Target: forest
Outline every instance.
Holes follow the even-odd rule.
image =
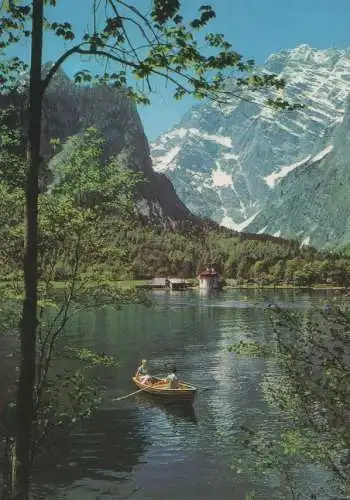
[[[39,199],[39,232],[40,238],[39,253],[42,257],[39,278],[45,274],[44,267],[50,263],[50,280],[63,281],[71,279],[75,252],[79,252],[79,271],[81,279],[130,280],[143,280],[158,276],[175,276],[194,279],[200,271],[208,265],[214,266],[224,279],[233,279],[239,285],[249,281],[258,285],[310,286],[316,284],[347,287],[350,281],[350,261],[347,249],[320,251],[293,241],[262,235],[235,232],[206,220],[195,222],[185,221],[170,225],[161,220],[150,222],[141,217],[137,209],[139,184],[145,182],[142,173],[129,171],[120,159],[112,157],[108,163],[101,163],[104,139],[99,131],[90,127],[82,136],[70,138],[71,152],[62,156],[54,177],[47,162],[43,169]],[[2,131],[7,143],[0,153],[1,190],[0,273],[1,280],[22,279],[21,265],[23,256],[24,227],[23,220],[24,207],[23,191],[24,167],[23,156],[19,153],[21,144],[20,132],[8,125],[9,111],[3,111]],[[53,139],[52,143],[56,153],[64,150],[64,145]]]
[[[128,280],[150,279],[155,276],[176,276],[186,278],[193,278],[208,265],[212,265],[223,277],[236,280],[237,284],[241,284],[247,280],[259,284],[285,284],[299,286],[306,286],[314,284],[330,284],[348,287],[350,267],[350,261],[340,254],[330,252],[324,253],[311,248],[300,248],[294,241],[282,244],[271,241],[258,241],[251,239],[243,239],[227,231],[199,229],[195,232],[172,231],[147,227],[136,224],[135,228],[122,228],[114,234],[111,229],[111,241],[107,255],[101,256],[98,262],[94,261],[89,267],[92,273],[104,274],[107,279]],[[65,271],[61,266],[55,279],[65,279]]]

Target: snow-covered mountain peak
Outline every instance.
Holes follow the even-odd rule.
[[[226,105],[205,102],[189,110],[178,125],[157,139],[151,147],[154,169],[167,175],[172,181],[179,196],[194,213],[211,218],[224,225],[241,230],[250,225],[255,218],[260,220],[272,193],[290,177],[318,161],[318,155],[329,155],[333,146],[332,135],[336,128],[344,125],[343,121],[346,102],[350,87],[350,51],[333,49],[319,50],[304,44],[290,50],[284,50],[269,57],[261,70],[275,73],[286,80],[286,89],[275,93],[292,102],[302,102],[305,108],[291,112],[276,111],[266,106],[266,94],[244,91],[245,100],[234,97]],[[236,88],[234,81],[231,88]]]
[[[344,58],[349,59],[349,52],[344,50],[334,49],[317,49],[305,44],[301,44],[295,48],[287,50],[283,50],[278,53],[270,55],[266,60],[265,67],[269,70],[276,73],[279,74],[282,70],[275,65],[280,64],[287,65],[296,64],[299,66],[307,65],[320,66],[333,66],[335,65]]]

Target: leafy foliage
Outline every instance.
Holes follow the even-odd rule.
[[[127,303],[134,302],[148,304],[147,297],[130,289],[120,289],[114,284],[105,282],[101,276],[92,283],[80,274],[82,266],[87,267],[99,254],[104,254],[108,241],[103,224],[113,214],[118,213],[126,224],[133,212],[133,188],[139,181],[138,175],[123,169],[114,161],[103,170],[98,158],[102,142],[96,130],[89,129],[83,136],[69,161],[62,165],[61,179],[50,190],[39,195],[39,229],[38,246],[40,283],[38,290],[36,374],[34,392],[34,416],[31,443],[31,462],[33,467],[43,467],[48,459],[45,451],[62,440],[77,422],[91,415],[101,401],[101,387],[97,379],[91,376],[91,371],[94,367],[103,366],[110,369],[116,366],[114,360],[102,353],[93,353],[84,348],[77,350],[59,347],[59,341],[71,316],[81,310],[111,305],[118,308]],[[0,183],[1,201],[0,259],[7,271],[12,271],[13,282],[8,281],[9,275],[3,275],[7,281],[3,284],[1,333],[15,334],[20,317],[20,304],[24,295],[21,272],[23,257],[24,226],[23,222],[24,198],[23,187],[13,186],[12,179],[8,176]],[[7,453],[13,454],[13,418],[4,418],[3,432]],[[58,290],[53,289],[53,281],[61,265],[65,266],[67,280],[64,287]],[[66,360],[67,356],[80,362],[72,372],[56,368],[59,361]],[[18,346],[16,341],[12,355],[19,359]],[[10,402],[6,410],[12,414],[14,402]],[[10,135],[4,139],[10,144],[15,139]],[[8,382],[10,387],[15,385],[15,379]],[[15,161],[24,162],[20,154]],[[55,355],[55,367],[50,363]]]
[[[238,354],[244,355],[269,356],[276,364],[276,373],[265,376],[262,385],[266,400],[274,410],[278,410],[284,423],[284,430],[279,432],[265,433],[259,429],[243,428],[238,440],[246,449],[244,467],[255,465],[255,470],[268,474],[277,472],[284,477],[284,484],[292,498],[300,498],[299,494],[295,489],[295,477],[308,465],[318,465],[329,471],[333,479],[333,493],[347,495],[349,491],[350,481],[349,457],[350,453],[349,428],[350,421],[349,362],[349,336],[350,314],[347,305],[328,304],[323,310],[312,310],[305,313],[292,313],[281,310],[277,307],[270,308],[268,313],[272,321],[275,334],[273,342],[267,347],[252,343],[245,343],[246,350],[239,344],[230,348]],[[316,499],[316,491],[311,492]]]
[[[188,21],[182,13],[184,3],[179,0],[153,1],[150,11],[123,0],[93,0],[93,26],[84,33],[82,39],[77,43],[75,29],[69,21],[59,22],[45,19],[45,27],[66,43],[66,49],[48,72],[42,81],[45,89],[59,67],[72,55],[93,55],[98,59],[107,60],[106,70],[103,74],[93,75],[89,69],[79,70],[74,77],[77,83],[92,84],[97,82],[123,88],[125,93],[140,103],[148,104],[154,87],[154,77],[165,79],[172,86],[175,99],[180,99],[189,94],[199,99],[206,98],[216,101],[223,102],[235,97],[245,98],[244,89],[255,90],[273,88],[279,91],[284,89],[284,82],[275,75],[262,73],[255,69],[254,61],[243,59],[221,33],[211,33],[206,30],[216,15],[211,5],[203,5],[199,8],[197,17]],[[22,37],[30,37],[31,33],[28,27],[31,14],[30,4],[23,6],[16,2],[6,2],[5,9],[9,13],[0,18],[3,25],[0,35],[0,49],[5,54],[8,47],[19,42]],[[0,67],[0,78],[5,92],[26,85],[24,77],[18,78],[18,74],[23,74],[27,67],[19,58],[12,58]],[[291,110],[302,107],[302,105],[289,103],[278,95],[274,98],[270,96],[266,104],[278,109]],[[235,75],[239,73],[244,75],[236,80],[237,86],[235,91],[229,89],[227,82],[228,71]],[[134,79],[141,81],[141,86],[129,83]],[[55,2],[48,2],[55,7]]]
[[[132,172],[119,164],[117,159],[113,158],[104,165],[101,161],[102,149],[104,140],[97,130],[90,128],[85,131],[83,137],[72,137],[72,154],[61,161],[58,174],[59,178],[51,192],[55,198],[56,193],[74,199],[75,205],[81,209],[89,208],[102,215],[112,214],[116,215],[116,209],[120,217],[128,217],[133,211],[134,203],[134,188],[143,178],[142,174]]]

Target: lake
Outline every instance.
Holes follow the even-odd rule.
[[[103,380],[107,390],[102,405],[92,420],[73,434],[63,450],[63,454],[56,464],[35,477],[36,491],[39,499],[98,500],[124,499],[141,500],[199,500],[226,499],[243,500],[246,493],[254,489],[258,500],[280,498],[268,480],[256,480],[253,485],[246,475],[237,475],[231,468],[235,452],[232,437],[241,425],[262,426],[272,430],[280,425],[279,415],[268,408],[264,402],[260,385],[265,374],[274,373],[274,364],[270,361],[240,358],[226,349],[228,345],[241,339],[262,339],[271,337],[271,326],[263,310],[268,303],[276,303],[283,307],[302,309],[326,301],[326,292],[309,294],[301,291],[237,290],[207,295],[194,290],[183,292],[158,291],[152,294],[155,303],[152,308],[133,305],[118,311],[103,309],[77,316],[69,325],[68,332],[70,343],[114,355],[121,365],[118,370],[104,373]],[[207,390],[199,390],[193,407],[163,405],[143,393],[115,403],[112,399],[135,391],[131,378],[138,363],[144,357],[148,359],[151,372],[164,375],[166,363],[175,363],[181,378]],[[308,486],[321,481],[316,470],[307,476]]]

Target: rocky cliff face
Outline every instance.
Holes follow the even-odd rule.
[[[280,179],[276,178],[276,187],[271,193],[265,208],[248,227],[248,231],[263,233],[268,232],[277,236],[296,237],[304,244],[311,244],[318,247],[332,246],[336,244],[344,244],[350,242],[350,102],[349,97],[343,120],[327,131],[327,135],[318,144],[319,152],[294,165],[290,165],[288,174]]]
[[[81,134],[87,127],[96,127],[103,135],[105,140],[103,160],[107,160],[111,155],[119,157],[125,166],[135,171],[143,173],[146,181],[138,187],[138,209],[141,216],[148,221],[173,225],[179,222],[188,220],[196,223],[199,219],[190,212],[178,197],[169,179],[163,174],[153,171],[148,142],[142,124],[135,105],[119,90],[105,86],[90,88],[75,85],[66,75],[63,71],[59,71],[52,81],[45,94],[43,110],[42,143],[42,154],[44,158],[50,158],[49,165],[55,175],[55,160],[50,142],[51,138],[59,138],[64,144],[69,137]],[[8,106],[8,98],[2,96],[1,106]],[[25,113],[21,112],[17,125],[25,120]]]
[[[332,217],[346,217],[348,210],[347,197],[340,198],[336,192],[334,181],[345,169],[346,159],[349,153],[346,137],[347,119],[342,123],[348,93],[350,89],[350,52],[337,50],[317,50],[304,45],[292,50],[287,50],[269,57],[263,69],[277,74],[286,79],[287,85],[283,97],[293,102],[297,101],[306,104],[304,109],[291,112],[273,111],[264,105],[265,96],[245,94],[246,98],[255,102],[247,102],[234,98],[226,105],[202,104],[191,109],[184,117],[178,127],[163,135],[152,145],[151,150],[155,170],[166,174],[172,181],[179,196],[194,213],[212,218],[222,225],[236,229],[294,237],[298,236],[306,242],[322,245],[330,241],[347,238],[344,232],[346,222],[336,230]],[[310,196],[310,190],[315,188],[312,177],[321,182],[314,196]]]

